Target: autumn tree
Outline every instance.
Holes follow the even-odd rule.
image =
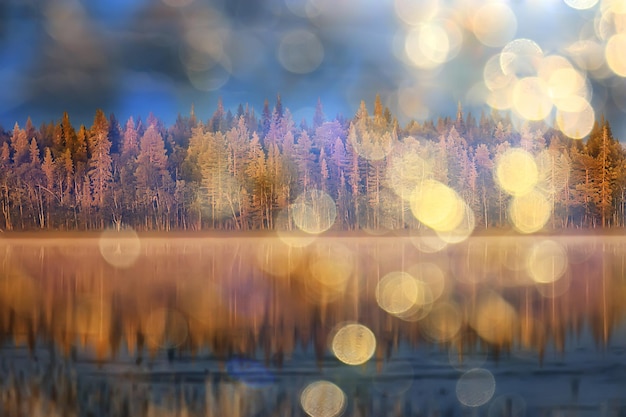
[[[99,210],[100,218],[100,227],[104,227],[104,212],[107,207],[109,193],[112,180],[112,159],[110,154],[111,144],[108,136],[109,132],[109,123],[103,111],[99,109],[96,113],[93,124],[89,132],[90,158],[88,162],[89,169],[88,174],[90,182],[90,188],[94,206]]]
[[[17,123],[15,123],[12,136],[11,136],[10,140],[13,153],[13,162],[17,165],[23,164],[28,161],[29,155],[29,141],[25,130],[21,129]]]
[[[3,229],[8,230],[12,230],[13,228],[11,212],[12,210],[12,206],[11,201],[14,188],[11,155],[10,147],[8,142],[4,142],[0,150],[0,207],[3,215],[4,225]]]
[[[421,122],[411,121],[403,130],[378,95],[371,116],[363,101],[352,120],[325,117],[319,98],[312,124],[305,119],[297,127],[279,95],[271,112],[266,100],[260,122],[250,106],[239,105],[235,115],[220,102],[208,125],[198,124],[193,109],[189,117],[178,116],[174,125],[168,127],[151,113],[146,123],[130,118],[121,129],[113,114],[108,120],[100,109],[96,114],[92,128],[73,128],[67,111],[57,122],[45,123],[37,130],[29,119],[23,129],[17,124],[8,132],[0,131],[0,222],[4,229],[23,229],[36,227],[103,228],[112,220],[120,227],[122,221],[143,229],[167,230],[171,228],[272,229],[278,215],[286,215],[297,195],[317,189],[327,192],[337,205],[337,228],[373,228],[420,227],[409,211],[409,199],[418,177],[435,179],[453,188],[475,213],[478,223],[486,227],[507,226],[508,206],[512,198],[497,185],[494,176],[495,161],[514,145],[532,153],[540,175],[535,187],[552,205],[552,227],[624,225],[626,184],[625,153],[604,117],[599,119],[586,141],[572,140],[536,121],[514,126],[508,114],[482,113],[479,123],[459,105],[455,119],[443,116]]]
[[[226,121],[225,117],[226,115],[221,96],[218,100],[217,107],[210,120],[209,119],[208,127],[211,132],[224,132],[226,129]]]
[[[600,222],[600,227],[606,227],[613,216],[615,209],[614,201],[618,195],[618,174],[622,171],[624,164],[624,152],[619,143],[613,137],[608,121],[603,119],[593,128],[586,146],[587,154],[595,159],[596,164],[591,183],[593,186],[586,190],[595,206]]]
[[[50,212],[56,203],[55,199],[59,198],[56,196],[57,176],[57,169],[55,161],[53,160],[50,148],[46,147],[44,153],[44,157],[41,166],[43,172],[45,176],[45,191],[48,192],[44,195],[44,199],[46,208],[46,225],[50,228],[51,218]]]
[[[263,229],[269,228],[270,224],[269,216],[271,202],[270,193],[271,187],[265,155],[261,146],[259,138],[254,132],[248,149],[247,156],[248,163],[246,168],[246,172],[248,179],[248,187],[251,191],[252,201],[251,200],[250,220],[255,227]]]
[[[162,217],[169,210],[170,196],[173,192],[173,184],[167,168],[167,157],[163,139],[155,124],[151,124],[141,138],[137,160],[137,167],[135,172],[137,197],[145,214],[145,228],[156,228],[160,230],[165,229],[168,220]]]
[[[477,175],[478,199],[481,209],[479,218],[482,218],[483,225],[486,228],[490,227],[492,206],[491,202],[495,200],[494,195],[495,187],[494,178],[492,172],[494,165],[489,150],[485,144],[479,144],[474,151],[474,160],[476,165]]]
[[[311,140],[306,130],[302,130],[294,149],[294,158],[298,172],[298,183],[300,188],[299,192],[306,192],[310,189],[313,182],[313,177],[315,157],[312,151],[313,145]]]
[[[326,120],[323,110],[323,106],[322,105],[321,100],[318,96],[318,100],[315,109],[315,111],[312,123],[313,123],[313,129],[316,129],[322,125]]]
[[[81,172],[80,166],[87,166],[88,157],[92,149],[88,149],[89,139],[90,135],[87,129],[84,125],[81,125],[77,134],[76,139],[73,145],[69,147],[71,154],[72,159],[76,165],[77,172]]]

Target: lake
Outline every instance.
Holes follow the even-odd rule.
[[[478,236],[450,246],[430,235],[400,236],[218,236],[202,235],[138,236],[133,232],[106,232],[100,236],[46,235],[42,238],[8,235],[0,240],[0,415],[5,416],[425,416],[626,416],[626,239],[620,236]]]

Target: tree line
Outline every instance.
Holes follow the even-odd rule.
[[[403,128],[377,95],[372,115],[363,101],[352,119],[326,117],[319,99],[312,119],[297,122],[278,96],[272,109],[267,100],[259,117],[249,105],[239,105],[235,113],[224,108],[220,99],[211,119],[199,122],[192,107],[189,117],[180,115],[170,127],[151,114],[146,121],[132,117],[123,123],[97,109],[92,126],[73,126],[66,111],[59,120],[35,127],[29,117],[23,128],[16,123],[12,131],[0,130],[0,229],[5,230],[91,230],[127,226],[139,230],[267,230],[295,228],[288,215],[292,203],[300,194],[319,189],[333,199],[336,209],[335,230],[384,229],[407,229],[423,227],[412,215],[403,188],[417,178],[433,178],[456,190],[475,214],[477,228],[509,227],[507,205],[511,197],[500,189],[493,171],[499,157],[510,148],[521,148],[533,155],[538,165],[541,191],[549,195],[552,208],[549,228],[625,226],[626,152],[612,133],[609,122],[600,117],[586,140],[573,140],[541,122],[527,122],[517,126],[508,115],[482,113],[478,119],[459,105],[456,117],[441,117],[421,123],[412,120]]]

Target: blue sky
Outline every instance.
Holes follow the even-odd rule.
[[[615,74],[599,75],[580,68],[565,50],[578,40],[592,41],[600,47],[607,41],[597,34],[608,0],[602,1],[587,10],[575,10],[563,0],[527,0],[495,1],[513,14],[516,29],[497,40],[497,46],[486,45],[475,32],[476,12],[488,2],[480,0],[143,0],[6,0],[0,4],[0,115],[0,125],[9,128],[17,121],[22,125],[29,114],[36,123],[58,119],[68,110],[74,123],[90,124],[97,107],[116,114],[121,121],[132,115],[145,117],[150,111],[170,124],[179,112],[187,115],[192,103],[201,119],[210,117],[219,96],[233,112],[239,102],[248,103],[260,113],[264,98],[274,102],[277,92],[296,116],[307,116],[320,96],[327,115],[352,117],[362,98],[371,107],[377,92],[401,121],[454,114],[458,100],[473,111],[490,110],[482,95],[483,68],[487,59],[500,52],[506,41],[522,38],[532,39],[546,54],[564,55],[586,78],[590,87],[589,99],[597,113],[607,113],[612,121],[622,115],[622,78]],[[448,55],[435,65],[417,65],[407,57],[407,36],[426,25],[435,26],[433,45],[441,47],[437,34],[447,31]],[[570,4],[586,7],[587,0],[570,0]],[[414,4],[420,4],[419,17],[412,16]]]

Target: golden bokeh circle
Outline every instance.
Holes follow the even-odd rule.
[[[543,52],[537,43],[532,40],[524,38],[520,38],[507,43],[502,50],[500,54],[500,63],[502,71],[505,75],[511,74],[520,77],[535,76],[537,68],[543,56]]]
[[[306,296],[312,303],[321,304],[331,302],[344,294],[349,281],[352,276],[355,264],[355,256],[352,251],[345,246],[337,242],[328,242],[328,244],[319,244],[309,248],[308,267],[304,274],[305,284]]]
[[[506,151],[497,158],[495,172],[496,181],[504,191],[514,196],[521,196],[530,192],[538,181],[538,171],[536,163],[533,156],[525,150],[520,148],[513,148]]]
[[[344,413],[347,402],[344,392],[336,385],[327,381],[317,381],[308,385],[301,394],[300,401],[302,408],[310,417],[337,417]]]
[[[587,10],[592,8],[597,4],[599,0],[564,0],[565,3],[570,7],[577,10]]]
[[[553,103],[550,96],[548,84],[541,77],[524,77],[516,82],[513,88],[513,105],[516,112],[526,120],[541,120],[546,118],[551,112],[553,107]]]
[[[561,108],[557,109],[556,116],[556,123],[560,131],[572,139],[581,139],[587,136],[591,131],[595,122],[595,113],[589,102],[581,98],[575,98],[571,97],[569,101],[569,107],[573,111],[564,110]]]
[[[141,253],[141,243],[140,239],[135,231],[129,228],[120,230],[110,229],[105,230],[100,236],[98,243],[100,252],[105,261],[116,268],[128,268],[135,264]]]
[[[610,69],[617,75],[621,77],[626,77],[626,54],[623,52],[626,51],[626,33],[619,33],[610,37],[606,45],[605,52],[606,61]]]
[[[560,279],[566,271],[568,266],[568,258],[566,249],[562,245],[555,241],[551,240],[543,240],[532,247],[527,260],[527,270],[532,279],[536,282],[542,284],[552,283]]]
[[[463,202],[453,189],[438,181],[429,179],[422,182],[412,193],[410,204],[411,210],[416,219],[425,225],[437,231],[453,231],[461,222],[465,213]]]
[[[483,80],[487,88],[492,91],[500,90],[512,86],[516,82],[517,78],[514,74],[505,74],[500,63],[500,55],[498,54],[488,59],[483,68]]]
[[[417,303],[419,289],[417,284],[415,278],[405,272],[395,271],[387,274],[381,278],[376,287],[375,294],[376,300],[381,309],[392,315],[396,315],[404,313],[411,309]]]
[[[459,200],[462,212],[459,223],[451,230],[435,230],[440,239],[450,244],[458,244],[468,239],[474,230],[476,224],[475,221],[475,214],[469,205],[464,200]]]
[[[292,219],[295,225],[301,230],[307,233],[314,234],[319,234],[331,228],[335,222],[337,213],[335,202],[328,194],[321,190],[313,189],[301,194],[290,207]]]
[[[480,368],[475,368],[464,373],[459,379],[456,386],[456,391],[457,399],[464,405],[470,407],[478,407],[489,402],[495,393],[496,383],[494,376],[490,371]]]
[[[476,303],[476,307],[471,322],[472,327],[480,337],[490,343],[500,346],[504,344],[509,345],[513,342],[518,322],[516,309],[505,300],[498,294],[492,291],[481,294]]]
[[[524,195],[513,198],[509,205],[509,218],[512,224],[519,232],[528,234],[536,232],[542,229],[547,223],[550,218],[552,210],[552,204],[544,194],[533,189],[532,191]]]
[[[472,30],[477,39],[483,44],[489,47],[501,47],[514,38],[517,28],[517,19],[514,13],[508,5],[503,3],[490,2],[483,5],[474,13],[472,21]]]
[[[331,347],[333,352],[337,359],[346,364],[351,365],[359,365],[365,363],[373,356],[376,346],[376,339],[374,333],[367,327],[361,324],[353,323],[341,327],[336,333],[333,338]]]
[[[376,300],[381,309],[388,313],[409,321],[416,321],[421,319],[427,315],[433,302],[433,297],[432,292],[428,284],[422,281],[417,279],[407,272],[395,271],[387,274],[380,280],[376,288]]]

